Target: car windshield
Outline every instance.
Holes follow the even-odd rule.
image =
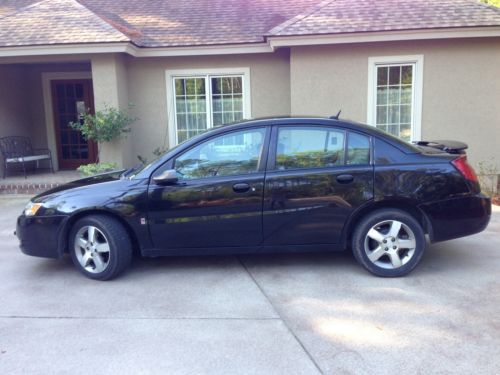
[[[124,178],[134,179],[140,173],[149,169],[156,164],[158,160],[162,158],[164,154],[175,150],[188,141],[186,140],[169,149],[148,163],[139,164],[122,172],[121,177]],[[205,133],[212,129],[208,129],[192,138],[188,139],[191,140]]]

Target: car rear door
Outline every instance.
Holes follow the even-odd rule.
[[[368,136],[340,128],[303,124],[305,125],[277,125],[273,127],[265,184],[263,213],[264,233],[264,245],[289,245],[332,244],[339,243],[345,222],[354,210],[373,198],[373,166],[371,162],[371,142]]]
[[[159,175],[166,169],[177,169],[179,177],[178,183],[165,186],[151,182],[149,188],[149,226],[153,244],[156,249],[170,249],[254,246],[262,243],[262,204],[264,184],[265,159],[269,140],[270,128],[261,127],[221,134],[201,142],[176,157],[154,173],[153,177]]]

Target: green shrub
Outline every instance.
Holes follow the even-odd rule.
[[[90,176],[95,175],[101,173],[112,171],[118,168],[116,163],[92,163],[90,164],[86,164],[79,167],[76,169],[80,172],[85,176]]]
[[[125,137],[131,130],[130,125],[138,119],[130,116],[127,112],[111,107],[105,105],[103,110],[97,111],[93,114],[87,112],[81,115],[79,122],[72,122],[69,124],[72,128],[81,132],[85,140],[92,140],[98,142],[108,142]],[[100,148],[98,148],[97,162],[101,161],[99,157]]]

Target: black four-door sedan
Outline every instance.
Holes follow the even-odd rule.
[[[487,226],[491,212],[490,200],[481,194],[476,175],[466,160],[463,143],[449,141],[406,143],[373,127],[332,118],[275,118],[249,121],[212,129],[176,147],[151,164],[134,169],[100,175],[72,182],[34,197],[17,220],[17,233],[23,253],[36,256],[58,258],[69,252],[76,267],[85,275],[93,279],[106,280],[115,277],[129,265],[133,250],[137,249],[143,256],[316,251],[333,251],[351,248],[357,261],[370,272],[386,277],[407,275],[420,262],[427,243],[447,240],[480,232]]]

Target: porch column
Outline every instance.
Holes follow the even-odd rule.
[[[94,95],[94,103],[96,111],[104,109],[105,106],[112,107],[122,110],[128,110],[128,81],[127,68],[123,57],[116,54],[111,54],[107,55],[97,55],[91,59],[93,85]],[[100,157],[100,162],[113,162],[117,163],[118,167],[131,167],[134,162],[132,155],[131,139],[134,131],[132,128],[132,132],[128,134],[126,139],[103,143],[99,143]]]

